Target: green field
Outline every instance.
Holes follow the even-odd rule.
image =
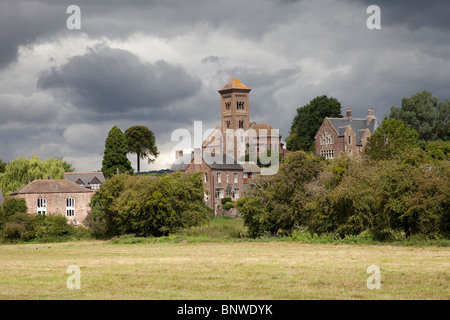
[[[59,243],[0,245],[0,299],[312,299],[450,299],[450,251],[449,247],[425,246],[358,245],[332,244],[310,244],[294,242],[270,241],[266,242],[226,241],[193,243],[184,241],[128,243],[109,241],[83,241]],[[367,289],[366,280],[371,275],[366,272],[369,265],[378,265],[381,271],[381,288],[372,290]],[[67,280],[70,275],[65,272],[70,265],[78,266],[81,272],[79,289],[67,289]]]

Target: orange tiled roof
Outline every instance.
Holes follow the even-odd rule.
[[[231,89],[243,89],[252,90],[249,88],[240,81],[238,79],[234,78],[230,80],[226,85],[222,87],[219,91]]]

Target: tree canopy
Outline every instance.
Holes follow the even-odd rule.
[[[380,125],[369,138],[366,146],[363,152],[365,155],[374,160],[392,159],[401,157],[406,151],[409,152],[411,148],[419,147],[418,132],[414,129],[410,127],[401,120],[395,119],[386,119],[382,121],[381,127]]]
[[[306,151],[314,151],[314,137],[319,129],[323,121],[327,117],[341,118],[341,104],[337,99],[323,95],[315,98],[306,105],[297,109],[297,112],[292,122],[290,130],[290,134],[286,139],[286,147],[288,150],[295,151],[301,150]]]
[[[117,126],[113,126],[109,132],[105,142],[105,146],[104,155],[102,163],[102,171],[106,176],[111,177],[119,171],[118,173],[133,172],[130,161],[127,157],[128,149],[128,145],[125,136],[121,130]]]
[[[417,131],[420,139],[427,141],[438,140],[436,139],[448,140],[450,132],[450,124],[447,122],[450,115],[450,100],[446,99],[438,104],[438,99],[433,96],[431,92],[425,90],[415,94],[408,98],[403,98],[401,107],[392,106],[389,118],[402,120],[412,128]]]
[[[0,187],[3,191],[4,195],[8,195],[12,192],[21,188],[31,181],[39,179],[46,179],[49,177],[53,179],[64,179],[64,172],[73,171],[71,164],[59,158],[49,158],[45,160],[40,160],[38,156],[33,155],[29,158],[22,158],[20,157],[11,161],[6,165],[3,173],[0,173]]]
[[[128,149],[128,153],[133,153],[137,155],[137,172],[140,173],[140,159],[148,158],[148,163],[152,163],[156,160],[151,158],[151,156],[156,158],[159,154],[156,144],[155,139],[154,133],[145,126],[132,126],[125,131],[125,137],[127,141]]]

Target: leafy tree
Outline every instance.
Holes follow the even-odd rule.
[[[46,179],[49,177],[53,179],[64,179],[64,173],[71,165],[59,158],[49,158],[45,160],[40,160],[38,156],[33,155],[29,158],[22,158],[20,157],[11,161],[6,165],[4,173],[0,173],[0,189],[2,189],[5,196],[16,190],[17,190],[34,180],[41,179]]]
[[[140,159],[148,158],[148,163],[152,163],[156,160],[149,157],[154,155],[155,159],[159,154],[157,147],[155,143],[155,137],[153,132],[144,126],[134,126],[127,129],[124,133],[127,141],[128,147],[128,152],[133,153],[137,155],[137,173],[140,173]]]
[[[450,116],[450,100],[446,99],[445,101],[439,103],[436,110],[437,114],[436,129],[436,133],[439,139],[446,141],[450,140],[450,124],[449,120]]]
[[[115,125],[109,132],[107,138],[105,142],[105,146],[104,155],[102,163],[102,171],[106,176],[111,177],[119,171],[119,173],[132,172],[133,170],[130,162],[127,156],[128,148],[127,141],[122,131]]]
[[[6,168],[7,163],[5,162],[0,158],[0,173],[4,173]]]
[[[327,117],[341,118],[341,104],[337,99],[323,95],[315,98],[306,105],[297,109],[297,113],[293,120],[290,130],[290,134],[286,139],[286,149],[293,151],[301,150],[306,151],[314,151],[314,138],[323,121]]]
[[[167,235],[180,229],[202,224],[208,221],[211,215],[211,210],[203,203],[204,189],[200,173],[190,174],[177,172],[158,177],[152,176],[145,176],[116,175],[106,181],[92,198],[91,207],[93,216],[88,219],[88,226],[94,225],[97,234],[107,237],[128,234],[134,234],[140,236],[156,236]]]
[[[306,185],[315,179],[319,175],[323,168],[323,163],[317,156],[309,155],[302,151],[298,151],[289,154],[286,160],[280,167],[278,173],[272,176],[259,176],[252,179],[245,197],[237,201],[235,205],[238,210],[244,217],[244,221],[252,236],[259,236],[265,233],[276,234],[289,234],[296,228],[302,224],[302,216],[306,209],[308,196]]]
[[[449,125],[448,120],[450,112],[450,101],[446,100],[438,104],[438,99],[432,96],[431,92],[425,90],[415,94],[408,98],[402,98],[402,107],[392,107],[389,118],[402,120],[412,128],[418,132],[419,138],[426,141],[435,140],[439,138],[447,140],[449,135]]]
[[[382,123],[369,138],[363,153],[364,155],[373,160],[394,159],[402,157],[410,148],[418,148],[418,135],[417,131],[411,128],[401,120],[393,119],[384,119]]]

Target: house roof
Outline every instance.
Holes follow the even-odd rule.
[[[242,89],[250,91],[252,89],[250,88],[249,88],[236,78],[233,78],[225,85],[219,90],[219,92],[221,91],[233,89]]]
[[[245,162],[247,163],[243,163],[239,164],[243,167],[244,170],[242,171],[244,172],[260,173],[261,169],[256,163],[252,162]]]
[[[105,182],[105,178],[102,172],[65,172],[64,175],[65,179],[84,185],[85,187],[89,187],[91,183],[92,184],[101,184]]]
[[[243,170],[243,168],[237,161],[237,160],[230,156],[225,154],[218,154],[214,159],[214,160],[218,159],[220,161],[213,161],[210,163],[204,159],[203,160],[211,169],[218,170]]]
[[[351,127],[355,133],[357,137],[357,145],[361,145],[361,139],[363,135],[368,128],[372,134],[376,128],[380,125],[378,119],[372,118],[367,124],[367,119],[362,119],[352,118],[351,120],[347,118],[327,118],[330,123],[331,123],[338,133],[339,136],[343,136],[348,127]]]
[[[51,179],[47,180],[35,180],[18,190],[10,194],[12,195],[25,194],[32,194],[55,193],[91,193],[92,191],[84,187],[79,185],[72,181],[65,179]]]

